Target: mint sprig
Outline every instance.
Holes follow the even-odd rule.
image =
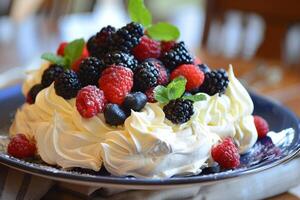
[[[154,97],[159,103],[163,104],[167,104],[169,101],[174,100],[179,98],[188,99],[194,102],[206,100],[206,96],[204,94],[200,94],[185,96],[183,96],[184,94],[187,81],[184,77],[181,76],[176,78],[165,87],[160,85],[155,88],[154,91]]]
[[[70,68],[71,64],[78,60],[82,54],[85,42],[84,39],[76,39],[67,44],[67,45],[64,50],[64,56],[60,56],[52,53],[46,53],[42,54],[41,58],[50,62],[51,63],[63,66],[66,69]]]
[[[143,0],[129,0],[128,6],[128,10],[130,17],[132,21],[137,22],[141,24],[145,27],[147,27],[151,25],[152,23],[152,16],[150,12],[145,6]]]
[[[147,33],[152,39],[165,41],[169,41],[176,40],[179,38],[180,34],[179,29],[175,26],[165,22],[160,22],[154,25],[153,25],[147,29]]]

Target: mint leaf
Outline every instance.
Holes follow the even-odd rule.
[[[198,94],[189,96],[184,96],[181,98],[190,100],[194,102],[206,100],[206,96],[203,94]]]
[[[160,85],[158,86],[154,89],[154,98],[160,103],[165,104],[163,103],[168,103],[169,101],[168,96],[168,92],[166,87]]]
[[[172,82],[168,84],[167,88],[168,92],[168,99],[171,100],[179,98],[184,94],[185,90],[185,88],[187,81],[184,77],[180,76],[180,77],[175,78]]]
[[[128,10],[130,17],[132,21],[137,22],[141,24],[145,27],[147,27],[151,25],[152,21],[152,16],[149,10],[145,7],[144,2],[143,0],[129,0],[128,6]]]
[[[71,42],[65,47],[64,52],[65,57],[70,60],[70,64],[68,66],[78,59],[79,59],[82,54],[85,42],[84,39],[76,39]]]
[[[51,63],[63,66],[66,64],[65,61],[64,57],[62,57],[52,53],[45,53],[43,54],[42,54],[41,58],[50,62]]]
[[[153,39],[158,40],[169,41],[176,40],[179,38],[180,34],[179,30],[177,27],[165,22],[161,22],[154,25],[153,25],[147,29],[147,34]]]

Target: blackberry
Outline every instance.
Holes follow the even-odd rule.
[[[150,88],[156,86],[158,82],[159,72],[159,71],[153,62],[151,62],[145,61],[138,66],[134,74],[134,86],[135,90],[140,91],[145,91]]]
[[[116,65],[121,65],[132,70],[134,72],[137,67],[138,63],[136,59],[131,55],[124,52],[116,51],[115,52],[107,53],[103,59],[105,64],[108,66],[109,65],[115,64]]]
[[[184,99],[177,99],[175,100],[171,100],[168,104],[163,107],[163,110],[165,114],[166,118],[175,124],[181,124],[187,122],[191,117],[194,113],[193,105],[192,101]]]
[[[112,36],[113,48],[115,50],[119,50],[125,52],[131,52],[131,50],[140,42],[142,35],[143,37],[144,31],[142,25],[139,24],[134,22],[132,22],[121,28]]]
[[[176,44],[169,50],[171,51],[166,52],[162,55],[161,59],[165,66],[171,71],[181,64],[189,64],[193,63],[193,59],[186,48],[184,42],[180,42]]]
[[[62,66],[54,64],[53,64],[49,66],[50,67],[46,69],[43,73],[41,83],[44,87],[47,87],[51,85],[54,80],[55,82],[55,80],[64,70]]]
[[[101,73],[105,67],[105,65],[102,61],[95,57],[88,57],[81,62],[79,66],[78,76],[80,81],[82,85],[82,87],[84,87],[88,85],[93,85],[98,86],[98,81],[100,77]]]
[[[81,85],[79,79],[77,75],[74,71],[70,70],[66,70],[65,72],[61,73],[55,81],[54,83],[54,87],[57,95],[62,97],[65,99],[70,99],[76,97],[77,93],[81,88]]]
[[[40,91],[44,89],[45,87],[41,84],[37,84],[33,86],[29,91],[27,95],[26,102],[30,104],[34,104],[36,99],[36,97]]]
[[[228,76],[225,70],[224,69],[220,69],[218,70],[214,70],[210,72],[205,73],[205,78],[204,83],[200,86],[199,91],[199,92],[203,92],[206,93],[211,96],[216,94],[219,93],[219,95],[224,94],[228,85],[229,81]]]

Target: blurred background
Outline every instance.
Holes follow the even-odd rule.
[[[246,86],[258,92],[266,94],[275,100],[283,102],[299,114],[300,88],[300,0],[271,0],[267,1],[253,0],[145,0],[146,5],[151,11],[154,17],[154,21],[168,21],[178,26],[181,32],[180,40],[184,40],[191,51],[203,61],[213,67],[226,67],[231,63],[235,68],[236,73]],[[25,68],[38,67],[41,61],[40,56],[43,52],[55,51],[60,41],[69,41],[81,37],[87,39],[108,24],[119,27],[130,21],[127,12],[127,1],[120,0],[0,0],[0,71],[2,80],[0,76],[0,84],[9,79],[16,78]]]

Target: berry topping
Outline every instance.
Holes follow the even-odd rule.
[[[269,131],[269,126],[266,120],[260,116],[256,116],[258,115],[254,116],[254,121],[256,129],[258,134],[258,138],[260,139],[265,137]]]
[[[199,57],[196,57],[195,55],[194,60],[194,64],[197,65],[201,65],[202,63],[202,62]]]
[[[144,93],[140,92],[136,92],[134,93],[128,94],[125,99],[123,105],[123,107],[128,114],[131,111],[129,110],[139,111],[143,109],[147,102],[147,97]]]
[[[224,69],[220,69],[218,70],[214,70],[210,72],[205,73],[205,78],[204,82],[200,88],[199,87],[199,91],[204,92],[210,95],[210,96],[214,95],[218,93],[221,95],[221,94],[225,93],[227,87],[229,82],[228,76],[225,70]]]
[[[171,76],[171,80],[175,79],[177,77],[181,76],[185,77],[187,81],[186,88],[187,91],[192,91],[198,89],[203,82],[204,80],[204,75],[202,71],[200,70],[198,66],[191,64],[184,64],[182,65],[181,65],[174,70],[172,72],[170,78]]]
[[[100,79],[99,80],[99,86],[102,91],[103,89],[106,98],[109,102],[114,103],[121,105],[123,103],[124,99],[128,93],[130,93],[131,90],[133,85],[133,72],[129,69],[122,66],[116,66],[112,66],[107,68],[103,71]]]
[[[81,56],[76,60],[72,63],[71,67],[73,71],[77,72],[79,70],[79,66],[83,59],[87,58],[88,56],[89,58],[89,53],[85,45],[84,48],[83,48]]]
[[[154,91],[155,87],[151,87],[153,88],[149,88],[148,91],[147,89],[145,93],[147,97],[147,101],[151,103],[153,103],[157,102],[155,98],[154,97]]]
[[[94,85],[98,86],[98,81],[100,77],[101,73],[104,69],[105,68],[105,64],[102,61],[95,57],[88,57],[81,62],[79,66],[78,76],[81,83],[83,87],[89,85]]]
[[[108,104],[105,109],[104,114],[105,119],[106,123],[110,124],[111,125],[117,126],[118,125],[122,125],[126,119],[127,118],[125,113],[121,108],[119,105],[115,104]]]
[[[104,62],[107,66],[115,64],[116,65],[120,65],[128,68],[132,70],[134,72],[137,67],[138,63],[136,59],[131,55],[123,52],[117,51],[113,52],[112,52],[105,55],[103,59]]]
[[[33,86],[29,91],[26,98],[26,102],[30,104],[34,104],[36,99],[36,97],[40,91],[44,89],[44,86],[41,84],[37,84]]]
[[[67,42],[64,42],[60,43],[60,44],[57,50],[57,55],[64,56],[64,51],[65,47],[69,44]]]
[[[66,70],[65,72],[61,73],[55,81],[54,83],[54,87],[57,95],[62,97],[65,99],[70,99],[76,97],[77,93],[81,88],[81,83],[80,85],[79,79],[77,75],[74,71],[70,70]]]
[[[163,54],[171,50],[172,46],[173,48],[176,43],[175,41],[174,41],[161,41],[161,53]]]
[[[140,91],[145,91],[150,88],[156,86],[158,83],[159,71],[153,62],[149,61],[145,61],[139,65],[136,71],[135,70],[134,79],[135,89],[139,90]]]
[[[212,71],[210,69],[206,64],[198,64],[198,66],[200,69],[204,74]]]
[[[140,61],[142,61],[148,58],[158,58],[160,55],[161,54],[160,43],[147,37],[148,36],[143,36],[141,39],[140,43],[135,47],[134,47],[133,51],[132,51],[135,57]]]
[[[193,105],[192,101],[185,99],[178,99],[174,100],[171,100],[168,104],[163,107],[163,111],[164,111],[166,118],[175,124],[181,124],[186,122],[189,121],[189,120],[194,113]]]
[[[56,78],[64,71],[63,66],[57,65],[58,64],[53,64],[49,66],[50,67],[46,69],[43,73],[41,82],[44,87],[47,87],[51,85],[53,81],[55,81]]]
[[[157,84],[160,85],[166,85],[169,81],[169,74],[166,69],[162,62],[160,60],[152,58],[146,60],[144,61],[152,62],[159,71],[159,75],[157,79]]]
[[[89,85],[81,89],[78,93],[76,99],[76,106],[79,113],[80,113],[82,117],[86,118],[90,118],[98,114],[103,112],[105,107],[106,101],[103,91],[102,91],[95,86],[93,86]]]
[[[170,49],[170,50],[162,55],[161,59],[165,66],[167,68],[171,70],[175,69],[178,66],[184,64],[192,64],[193,62],[193,60],[189,53],[184,44],[184,42],[180,42],[176,44]]]
[[[238,167],[240,164],[240,156],[237,148],[234,143],[232,139],[228,137],[229,138],[225,138],[223,141],[212,148],[211,153],[213,160],[217,162],[222,168],[227,169],[232,169]]]
[[[17,134],[11,139],[8,145],[7,150],[8,154],[17,158],[25,158],[32,157],[35,155],[36,151],[36,147],[34,142],[29,140],[24,134]]]

